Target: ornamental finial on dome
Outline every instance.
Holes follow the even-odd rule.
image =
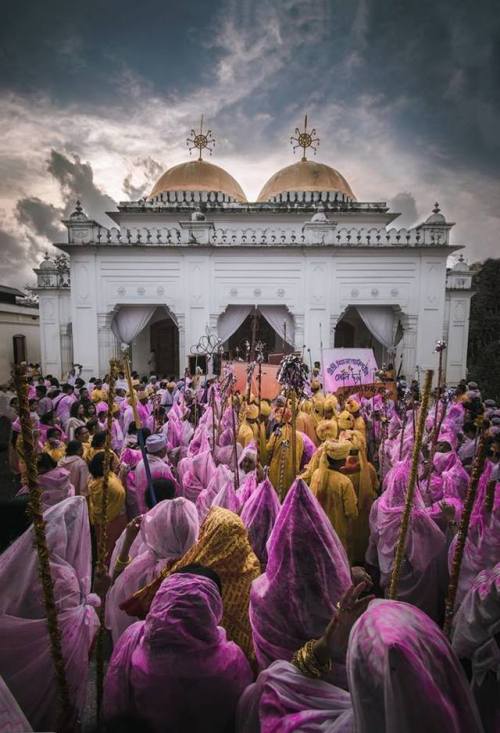
[[[306,113],[304,120],[304,130],[302,131],[297,127],[295,130],[295,135],[290,137],[290,143],[292,146],[294,154],[297,148],[303,148],[303,154],[302,161],[306,161],[306,149],[311,147],[315,154],[320,141],[315,128],[309,131],[307,129],[308,118]]]
[[[186,143],[189,149],[190,155],[192,150],[197,149],[199,150],[199,156],[198,160],[202,161],[202,150],[207,149],[211,156],[215,142],[215,138],[210,129],[203,133],[203,115],[201,115],[200,126],[199,132],[193,129],[191,131],[191,137],[187,137]]]

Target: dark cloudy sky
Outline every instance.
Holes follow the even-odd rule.
[[[469,260],[500,255],[500,9],[497,0],[175,0],[89,0],[77,3],[70,0],[18,1],[3,6],[0,27],[0,281],[24,285],[44,249],[61,236],[59,220],[79,196],[88,211],[102,222],[115,201],[141,197],[164,168],[186,159],[185,135],[203,113],[218,138],[213,160],[225,167],[239,180],[249,198],[255,198],[269,174],[294,160],[287,139],[306,111],[322,139],[317,158],[341,170],[360,200],[386,200],[403,215],[401,224],[411,224],[427,216],[437,199],[448,219],[456,222],[454,242],[465,245]]]

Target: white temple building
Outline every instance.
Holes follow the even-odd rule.
[[[359,202],[344,177],[331,166],[305,159],[307,147],[314,147],[314,136],[305,130],[297,138],[304,152],[303,159],[278,171],[265,184],[256,202],[249,202],[236,180],[222,168],[201,159],[202,149],[210,146],[210,134],[197,133],[193,141],[201,157],[167,169],[148,196],[141,201],[120,203],[117,211],[107,214],[117,225],[109,228],[88,218],[79,202],[66,224],[68,241],[54,243],[69,259],[44,260],[36,270],[40,308],[42,366],[45,372],[61,377],[76,363],[83,365],[83,378],[106,374],[110,358],[120,352],[120,340],[131,344],[132,366],[141,373],[154,372],[164,376],[182,374],[194,349],[207,330],[221,338],[226,356],[235,357],[251,333],[266,343],[266,353],[282,353],[284,342],[305,354],[306,359],[321,361],[321,350],[334,346],[373,347],[379,365],[390,361],[408,379],[437,364],[436,340],[446,340],[446,378],[450,385],[465,376],[472,275],[462,257],[453,268],[447,271],[447,259],[461,247],[450,243],[451,224],[436,205],[426,221],[410,229],[396,227],[398,214],[390,212],[385,202]]]

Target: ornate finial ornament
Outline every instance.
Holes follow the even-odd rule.
[[[292,146],[294,154],[297,148],[303,148],[302,162],[306,160],[306,152],[307,148],[311,148],[315,154],[321,140],[317,136],[316,129],[314,128],[308,131],[307,126],[308,119],[306,114],[305,116],[304,121],[304,128],[302,131],[297,127],[295,130],[295,135],[290,137],[290,143]]]
[[[186,143],[189,149],[190,155],[192,150],[197,149],[199,152],[199,156],[198,160],[202,160],[202,150],[207,149],[211,156],[215,142],[215,138],[210,129],[203,133],[203,114],[200,121],[200,127],[198,131],[191,129],[191,137],[187,138]]]
[[[432,210],[434,214],[436,214],[440,213],[440,209],[439,204],[440,203],[436,202],[435,203],[433,210]]]

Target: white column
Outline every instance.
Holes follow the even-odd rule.
[[[100,372],[97,313],[96,307],[97,297],[96,289],[95,254],[83,252],[72,254],[71,268],[72,322],[74,361],[82,365],[82,378],[87,380],[93,376],[98,376]]]
[[[51,374],[60,379],[63,377],[63,372],[61,342],[61,330],[59,301],[60,293],[58,289],[38,290],[39,300],[40,326],[41,352],[41,359],[42,369],[44,374]]]
[[[403,329],[403,360],[401,372],[409,382],[414,378],[417,364],[416,353],[417,355],[417,333],[418,315],[412,315],[403,314],[401,318]]]
[[[447,333],[444,338],[447,342],[446,357],[446,380],[449,385],[456,385],[461,379],[466,377],[467,353],[468,344],[469,322],[471,293],[457,290],[446,293],[449,316]]]
[[[97,313],[98,339],[99,371],[101,376],[109,372],[109,361],[116,356],[118,352],[118,345],[115,337],[111,329],[111,322],[113,317],[113,313]]]

